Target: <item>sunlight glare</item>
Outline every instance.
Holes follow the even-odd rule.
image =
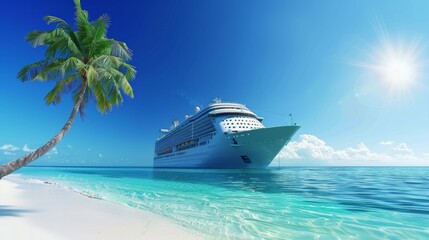
[[[418,75],[418,71],[416,61],[405,53],[398,50],[392,50],[388,53],[383,51],[381,56],[376,68],[378,70],[378,74],[383,82],[392,90],[398,91],[399,90],[410,87],[415,81]]]
[[[393,97],[399,97],[409,95],[411,90],[418,82],[422,65],[422,62],[419,58],[421,51],[418,40],[408,42],[400,41],[400,37],[393,40],[380,22],[376,28],[378,43],[375,45],[370,46],[368,54],[369,58],[363,61],[354,62],[354,65],[367,69],[372,76],[373,83],[377,83]]]

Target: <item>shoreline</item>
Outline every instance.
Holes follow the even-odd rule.
[[[0,228],[1,236],[17,240],[38,239],[42,240],[75,239],[87,240],[132,239],[203,239],[202,237],[191,233],[167,218],[150,212],[103,200],[58,187],[54,183],[32,182],[12,174],[0,180]]]

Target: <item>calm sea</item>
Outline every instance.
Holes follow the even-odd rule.
[[[28,167],[18,172],[26,178],[55,183],[59,186],[77,191],[90,196],[150,211],[168,217],[189,231],[200,235],[207,239],[388,239],[429,239],[429,168],[415,167],[293,167],[258,170],[190,170],[135,168],[56,168]]]

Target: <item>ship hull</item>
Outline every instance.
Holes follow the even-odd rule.
[[[281,126],[279,127],[265,128],[233,133],[217,134],[209,144],[203,146],[173,153],[166,156],[159,157],[154,159],[154,167],[161,168],[215,168],[219,169],[236,168],[263,168],[267,167],[281,150],[290,140],[299,128],[299,126]]]

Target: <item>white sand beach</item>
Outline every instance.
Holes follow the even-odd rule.
[[[65,240],[70,239],[91,240],[104,239],[102,240],[116,239],[128,240],[141,239],[201,239],[203,238],[187,232],[181,227],[164,217],[145,211],[101,200],[91,198],[72,191],[48,184],[31,182],[15,175],[11,175],[0,180],[0,233],[1,239],[27,240]]]

